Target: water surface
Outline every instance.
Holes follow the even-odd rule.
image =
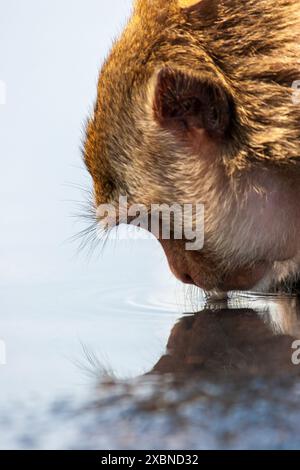
[[[159,449],[300,448],[299,432],[300,366],[292,363],[293,342],[300,337],[300,315],[298,298],[290,296],[268,296],[236,294],[225,300],[205,300],[201,295],[187,296],[177,285],[166,289],[161,286],[152,291],[153,285],[141,284],[132,289],[125,283],[112,289],[92,287],[88,284],[70,290],[70,286],[51,286],[61,301],[39,312],[50,286],[39,289],[34,310],[30,309],[30,292],[20,292],[16,303],[22,299],[23,311],[1,324],[9,345],[8,364],[0,368],[2,389],[0,404],[0,422],[1,448],[118,449]],[[192,310],[198,305],[200,311],[182,314],[189,298],[194,300],[189,305]],[[89,297],[89,309],[85,304]]]

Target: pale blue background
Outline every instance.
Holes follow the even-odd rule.
[[[54,393],[57,388],[67,388],[81,380],[72,361],[82,354],[80,343],[88,344],[120,376],[135,375],[151,368],[163,350],[172,324],[181,310],[183,288],[171,276],[163,252],[155,240],[110,245],[101,256],[94,256],[89,263],[86,254],[77,255],[78,244],[66,241],[82,227],[71,216],[77,209],[76,201],[83,201],[83,194],[71,185],[82,185],[88,189],[91,183],[81,161],[80,148],[83,124],[95,98],[98,70],[114,38],[119,34],[130,12],[131,1],[127,0],[5,0],[1,0],[0,17],[0,77],[7,85],[7,104],[0,106],[0,150],[1,160],[0,183],[0,207],[1,221],[0,244],[0,339],[5,340],[7,351],[7,366],[0,366],[1,399],[33,391]]]

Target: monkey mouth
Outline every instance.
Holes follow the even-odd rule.
[[[266,275],[271,266],[268,262],[261,261],[250,267],[241,267],[223,276],[219,279],[216,279],[215,283],[207,278],[199,272],[194,273],[188,269],[182,272],[171,266],[171,270],[179,280],[186,284],[194,285],[205,290],[210,290],[214,289],[226,292],[239,290],[242,291],[247,291],[253,289]]]
[[[219,283],[217,287],[220,290],[225,291],[242,290],[244,291],[253,289],[266,275],[271,267],[271,263],[264,261],[259,261],[253,265],[249,267],[249,266],[242,267],[235,270],[229,274],[226,274],[223,278]]]
[[[180,243],[175,241],[170,242],[159,240],[166,254],[170,268],[177,279],[186,284],[194,285],[207,291],[218,290],[226,292],[238,290],[247,291],[252,289],[262,281],[267,275],[271,269],[273,264],[271,261],[263,260],[258,260],[250,264],[227,270],[220,268],[220,264],[216,263],[214,259],[200,252],[189,252],[185,251]]]

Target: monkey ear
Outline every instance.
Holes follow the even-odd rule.
[[[155,119],[163,128],[182,133],[187,137],[197,130],[204,130],[213,138],[224,138],[229,130],[233,107],[232,101],[223,86],[216,80],[187,73],[165,67],[158,73],[156,83],[153,107]]]

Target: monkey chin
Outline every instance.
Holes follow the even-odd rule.
[[[243,267],[235,270],[229,274],[225,275],[219,284],[218,283],[217,289],[225,292],[238,290],[241,291],[246,291],[255,290],[260,283],[262,283],[265,278],[271,267],[270,263],[266,261],[261,261],[256,263],[250,267]]]
[[[198,286],[205,290],[208,294],[212,293],[221,294],[237,291],[242,292],[248,292],[253,294],[270,295],[292,295],[300,293],[299,274],[299,265],[295,257],[289,260],[270,262],[260,262],[254,265],[250,268],[241,268],[226,275],[217,285],[214,289],[205,289],[205,287]]]
[[[267,293],[294,294],[299,295],[300,263],[300,254],[296,254],[295,256],[289,259],[274,262],[261,280],[251,290],[256,292]]]
[[[291,267],[292,263],[288,262],[284,263],[280,262],[271,263],[264,261],[260,261],[250,267],[242,267],[224,275],[214,281],[200,274],[192,275],[175,270],[173,266],[170,267],[174,275],[183,283],[193,285],[203,290],[208,294],[223,295],[227,293],[236,291],[263,294],[270,294],[279,293],[284,294],[295,293],[294,287],[297,282],[299,275],[296,270],[292,271]]]
[[[270,286],[270,282],[265,281],[272,266],[267,262],[261,261],[250,267],[242,267],[224,275],[217,279],[216,279],[215,283],[211,280],[207,280],[204,276],[184,273],[176,271],[172,266],[172,271],[178,279],[185,283],[194,285],[206,291],[224,292],[237,291],[253,291],[262,290],[263,285],[266,291]]]
[[[299,277],[300,253],[291,258],[278,260],[268,260],[266,259],[254,261],[250,264],[246,265],[241,265],[237,268],[232,267],[229,259],[227,264],[225,260],[217,262],[214,258],[202,252],[186,251],[183,246],[182,242],[174,240],[169,241],[159,240],[165,252],[171,270],[177,279],[184,283],[196,286],[208,293],[214,292],[219,293],[224,293],[232,291],[246,291],[260,293],[273,293],[278,292],[291,293]]]

